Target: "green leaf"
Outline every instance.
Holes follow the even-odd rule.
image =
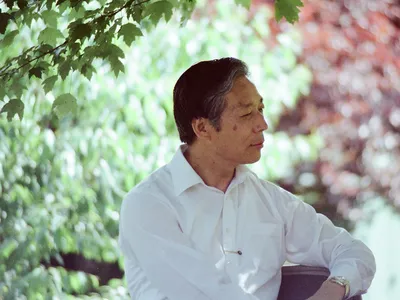
[[[40,78],[42,77],[42,73],[44,69],[43,67],[35,67],[29,70],[29,78],[33,77],[31,76],[37,76],[35,77]]]
[[[124,53],[121,48],[120,48],[114,44],[110,44],[104,47],[98,47],[91,49],[93,50],[97,50],[96,55],[98,57],[105,58],[109,57],[124,58]]]
[[[25,11],[23,16],[24,16],[23,20],[28,27],[31,27],[32,21],[33,19],[37,20],[41,18],[41,16],[36,12],[34,12],[33,8],[29,9],[30,10]]]
[[[76,9],[77,6],[81,6],[83,1],[81,0],[70,0],[71,6],[72,7],[74,7]]]
[[[54,75],[54,76],[49,77],[45,80],[43,82],[43,88],[46,94],[51,91],[54,86],[55,82],[57,81],[58,75]]]
[[[14,5],[14,3],[17,1],[13,0],[4,0],[4,1],[9,9],[12,9]]]
[[[289,23],[294,24],[294,22],[298,21],[299,19],[299,14],[300,10],[299,7],[303,7],[303,4],[301,0],[276,0],[275,3],[275,17],[278,23],[284,16]]]
[[[7,260],[11,253],[18,247],[18,243],[15,239],[9,238],[4,241],[3,241],[1,246],[0,247],[0,257],[5,260]]]
[[[71,67],[71,65],[70,60],[66,60],[66,61],[60,64],[59,67],[59,73],[62,79],[65,80],[65,79],[68,75],[70,71]]]
[[[53,47],[51,45],[47,44],[43,44],[37,49],[38,53],[39,51],[41,55],[42,54],[49,51],[53,49]]]
[[[74,274],[71,274],[69,278],[72,289],[75,292],[82,293],[87,285],[88,283],[88,278],[84,273],[79,271]]]
[[[83,42],[84,38],[90,37],[90,36],[92,32],[92,27],[88,24],[79,24],[72,28],[71,38],[73,42],[74,41],[79,39]]]
[[[12,44],[14,40],[15,36],[20,32],[18,30],[14,30],[5,35],[5,36],[1,42],[0,45],[1,48],[4,48]]]
[[[17,98],[21,98],[23,90],[26,89],[26,85],[23,85],[20,80],[14,80],[11,84],[11,86],[9,90],[7,91],[12,91]],[[11,92],[10,94],[12,94]]]
[[[125,0],[113,0],[112,2],[111,0],[105,8],[104,11],[106,13],[110,13],[114,11],[119,8],[125,4]]]
[[[88,18],[93,17],[97,15],[102,12],[102,9],[100,8],[92,10],[86,10],[85,13],[84,18]]]
[[[58,6],[58,9],[61,15],[62,14],[67,10],[68,7],[69,9],[69,2],[64,0],[59,4],[57,2],[56,6]]]
[[[8,23],[11,17],[11,15],[7,13],[0,13],[0,34],[4,34],[6,30]]]
[[[52,27],[57,28],[58,19],[60,16],[60,15],[57,11],[51,10],[47,10],[43,12],[41,14],[44,21],[48,26]]]
[[[235,0],[235,3],[238,5],[240,5],[247,9],[249,9],[251,5],[251,0]]]
[[[144,12],[144,17],[149,16],[154,25],[158,25],[157,24],[164,14],[164,19],[168,22],[172,16],[172,12],[173,6],[169,1],[162,0],[160,1],[154,2],[147,6]]]
[[[57,29],[48,27],[49,28],[45,28],[39,35],[38,39],[39,43],[49,44],[53,46],[55,46],[58,39],[60,39],[64,38],[63,34]]]
[[[127,11],[128,16],[131,16],[135,22],[136,21],[139,24],[142,19],[143,10],[143,6],[141,5],[137,5],[135,6],[131,6]]]
[[[71,113],[75,114],[77,110],[77,101],[75,97],[71,94],[70,93],[66,93],[66,94],[61,95],[54,100],[52,107],[52,112],[56,114],[59,119],[63,118],[65,116],[69,113]]]
[[[67,0],[57,0],[56,5],[57,6],[58,6],[65,2]]]
[[[140,29],[135,25],[131,23],[127,23],[129,24],[124,24],[119,31],[119,36],[123,36],[124,42],[129,46],[130,46],[137,36],[143,36],[143,35]]]
[[[81,69],[81,73],[89,80],[91,80],[91,78],[94,72],[96,72],[95,68],[90,64],[84,64]]]
[[[5,83],[1,82],[0,83],[0,101],[4,101],[4,98],[6,94],[5,87]]]
[[[122,72],[122,74],[125,70],[124,66],[120,60],[116,57],[112,56],[114,57],[110,57],[110,59],[109,59],[111,67],[116,77],[118,77],[119,73]]]
[[[17,99],[11,99],[8,103],[4,105],[0,112],[0,114],[3,113],[7,112],[7,120],[10,122],[17,113],[21,121],[23,119],[24,111],[24,104],[21,100]]]
[[[22,10],[26,8],[28,3],[27,2],[29,1],[25,0],[18,0],[17,3],[18,7]]]

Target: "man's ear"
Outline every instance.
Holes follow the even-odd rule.
[[[199,118],[197,119],[193,119],[192,122],[192,128],[198,139],[203,140],[210,140],[211,136],[211,134],[210,130],[212,130],[212,126],[207,118]]]

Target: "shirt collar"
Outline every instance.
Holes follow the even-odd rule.
[[[187,144],[180,145],[172,159],[169,164],[169,169],[171,173],[174,186],[175,195],[178,196],[183,192],[189,188],[199,183],[205,184],[201,177],[200,177],[188,162],[185,157],[183,153],[187,150],[188,146]],[[236,169],[235,176],[230,185],[236,185],[242,183],[246,178],[252,171],[245,165],[239,165]]]

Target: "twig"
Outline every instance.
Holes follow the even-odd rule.
[[[19,70],[32,62],[41,58],[63,46],[67,44],[68,43],[68,39],[66,39],[63,43],[47,51],[40,55],[29,60],[28,61],[17,68],[13,69],[9,72],[4,72],[6,70],[10,68],[11,64],[3,69],[3,71],[2,69],[3,73],[0,73],[0,78],[16,73]],[[97,19],[101,17],[108,17],[108,18],[112,17],[124,9],[131,5],[135,6],[139,6],[140,5],[152,1],[150,0],[145,0],[134,4],[133,5],[135,0],[130,0],[127,2],[121,7],[107,14],[104,14],[94,19],[89,23],[92,23]]]
[[[105,15],[102,16],[107,16],[111,17],[118,13],[129,6],[135,1],[133,0],[128,1],[125,5],[124,5],[118,9]],[[141,2],[139,2],[137,3],[132,6],[137,6],[151,1],[152,0],[145,0]]]
[[[51,53],[52,52],[65,45],[68,43],[68,39],[66,39],[63,43],[45,52],[40,55],[29,60],[28,61],[17,68],[13,69],[12,72],[8,72],[6,73],[0,74],[0,77],[4,77],[4,76],[13,74],[19,70],[20,69],[24,67],[34,61],[39,59],[44,56]]]

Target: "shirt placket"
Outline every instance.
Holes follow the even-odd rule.
[[[223,222],[223,246],[225,254],[225,267],[228,274],[233,274],[235,269],[238,264],[239,255],[237,251],[241,250],[236,248],[236,219],[237,215],[235,207],[235,202],[233,197],[234,191],[228,192],[224,196],[224,203],[222,220]]]

